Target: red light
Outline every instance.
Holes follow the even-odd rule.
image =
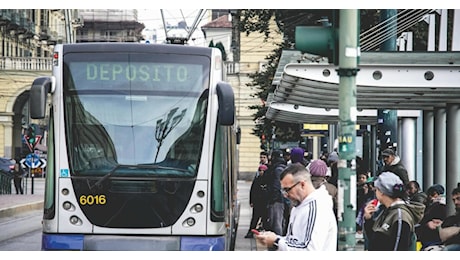
[[[53,56],[54,59],[58,59],[58,54],[56,51]]]

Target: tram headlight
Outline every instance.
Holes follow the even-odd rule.
[[[190,217],[188,218],[183,222],[183,226],[187,227],[187,226],[189,227],[194,226],[196,222],[194,218]]]
[[[198,213],[202,211],[203,209],[203,205],[199,203],[196,204],[192,206],[194,207],[191,208],[191,212],[194,213]]]
[[[74,215],[69,218],[71,219],[69,219],[71,224],[76,225],[81,225],[82,223],[81,219]]]
[[[65,210],[72,211],[75,209],[73,206],[71,202],[67,201],[66,200],[63,204],[63,207]]]

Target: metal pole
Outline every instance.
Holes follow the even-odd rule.
[[[64,20],[66,36],[66,41],[67,43],[71,43],[71,34],[70,30],[69,21],[70,19],[69,14],[67,9],[65,9],[63,10],[64,14]]]
[[[338,71],[339,77],[339,116],[338,139],[339,145],[338,149],[339,157],[339,161],[338,166],[339,170],[338,191],[339,189],[338,224],[338,251],[344,251],[354,250],[356,243],[355,235],[356,229],[356,144],[356,124],[357,118],[356,95],[356,77],[358,70],[358,59],[360,54],[359,47],[359,11],[356,9],[345,9],[340,11],[339,36],[339,67]]]
[[[32,173],[30,174],[31,178],[31,194],[34,194],[34,173]],[[32,157],[32,166],[29,168],[30,173],[31,171],[30,169],[32,169],[34,164],[34,157]]]
[[[387,148],[393,148],[397,152],[398,144],[398,125],[397,110],[385,109],[378,109],[378,130],[377,128],[378,135],[378,143],[380,151],[382,151]],[[396,51],[397,31],[397,9],[383,9],[381,15],[380,20],[388,25],[385,27],[386,33],[384,34],[392,36],[381,44],[380,49],[383,51]]]

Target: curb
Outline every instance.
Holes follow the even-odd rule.
[[[0,218],[9,217],[11,217],[15,215],[29,211],[38,210],[43,209],[44,203],[43,199],[42,201],[33,202],[25,204],[23,204],[12,207],[1,209],[0,210]]]

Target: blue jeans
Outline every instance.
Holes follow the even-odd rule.
[[[277,234],[279,235],[283,235],[283,231],[284,211],[284,203],[282,202],[276,202],[268,205],[267,224],[268,224],[266,228],[266,229],[272,231]]]

